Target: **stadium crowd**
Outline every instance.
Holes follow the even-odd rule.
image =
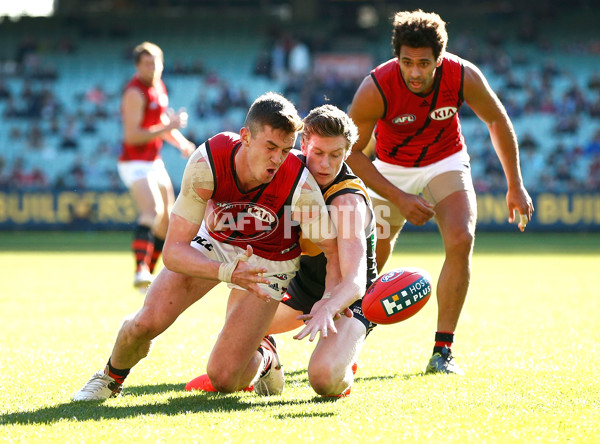
[[[600,41],[575,41],[567,45],[539,34],[531,23],[523,23],[515,42],[507,42],[493,30],[484,38],[475,39],[467,33],[455,33],[449,44],[449,51],[470,59],[483,69],[507,109],[519,137],[524,180],[531,192],[597,191],[600,187],[600,78],[590,61],[600,58]],[[0,189],[124,189],[116,172],[116,160],[120,149],[119,112],[120,88],[110,88],[95,79],[78,83],[79,88],[70,90],[73,100],[57,92],[56,85],[63,79],[73,77],[68,68],[53,62],[53,56],[79,58],[94,57],[79,51],[74,39],[59,36],[53,44],[25,34],[10,58],[0,59],[0,112],[3,122],[0,129],[3,148],[0,152]],[[254,52],[239,69],[242,73],[237,82],[222,75],[219,64],[192,57],[167,63],[164,79],[168,88],[183,78],[192,79],[198,90],[187,93],[188,103],[173,103],[174,107],[187,106],[190,112],[190,121],[185,136],[198,144],[214,129],[203,129],[200,123],[208,119],[216,119],[218,130],[238,130],[243,120],[243,111],[254,98],[255,82],[282,93],[294,101],[303,115],[316,106],[330,102],[346,110],[361,79],[316,76],[311,55],[331,49],[320,40],[301,39],[296,36],[283,34],[271,39],[270,45]],[[475,185],[478,191],[502,190],[504,186],[503,172],[484,129],[466,106],[461,115],[472,160]],[[127,68],[131,62],[122,56],[129,53],[132,43],[124,37],[121,43],[122,53],[115,54]],[[375,59],[377,64],[390,57],[389,43],[384,41]],[[131,73],[125,69],[121,87]],[[562,55],[570,58],[568,64],[561,61]]]

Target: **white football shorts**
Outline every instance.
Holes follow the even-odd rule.
[[[132,184],[138,180],[146,178],[157,181],[159,185],[169,186],[171,182],[169,176],[162,159],[157,159],[153,161],[143,161],[139,160],[129,161],[119,161],[117,165],[119,175],[124,184],[129,188],[131,188]]]
[[[463,150],[437,162],[423,167],[406,167],[390,164],[377,159],[372,162],[379,172],[396,187],[409,194],[422,195],[426,200],[435,205],[449,195],[457,191],[463,191],[474,192],[470,164],[470,157],[464,148]],[[380,225],[386,222],[394,226],[402,226],[405,220],[398,208],[369,188],[369,194],[372,199],[377,221]]]
[[[265,259],[256,255],[252,255],[247,263],[255,267],[262,267],[268,270],[263,276],[270,280],[270,284],[258,284],[261,289],[270,295],[273,300],[281,301],[286,293],[289,283],[295,275],[299,267],[300,260],[299,256],[293,260],[281,261],[276,261]],[[191,243],[191,246],[201,252],[205,256],[210,259],[225,263],[231,263],[240,253],[244,253],[245,249],[215,240],[207,231],[204,223],[202,223],[197,236]],[[245,289],[232,283],[227,283],[228,287],[246,291]]]

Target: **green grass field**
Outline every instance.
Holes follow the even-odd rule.
[[[0,233],[0,307],[2,318],[0,344],[0,442],[118,443],[123,442],[283,443],[294,442],[341,443],[435,442],[474,443],[600,442],[600,382],[598,376],[600,348],[600,235],[596,234],[479,234],[474,256],[472,285],[456,336],[454,353],[467,376],[422,375],[432,349],[437,305],[433,298],[418,315],[400,324],[377,327],[366,342],[351,397],[331,401],[315,396],[307,381],[306,369],[312,346],[308,341],[294,341],[290,332],[277,338],[287,376],[284,394],[266,399],[246,392],[229,395],[187,393],[183,384],[203,371],[222,322],[227,291],[220,286],[181,316],[171,329],[158,338],[150,355],[130,373],[123,397],[102,403],[69,403],[70,397],[94,372],[104,366],[123,317],[139,308],[143,297],[131,288],[132,272],[128,233]],[[409,265],[429,269],[435,281],[444,258],[438,234],[404,233],[389,268]]]

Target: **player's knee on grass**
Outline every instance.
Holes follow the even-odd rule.
[[[249,366],[251,368],[256,359],[262,362],[262,357],[257,351],[246,369],[239,368],[235,360],[232,360],[216,357],[212,354],[207,365],[207,374],[213,386],[217,391],[225,393],[232,393],[249,385],[251,380],[244,381],[243,379],[248,376]],[[257,372],[262,368],[259,366],[256,370]]]
[[[225,370],[215,370],[209,366],[207,373],[210,380],[213,386],[218,392],[227,393],[232,393],[236,391],[240,388],[237,376]]]
[[[330,360],[326,362],[310,363],[308,373],[309,381],[313,389],[317,394],[325,396],[337,395],[344,391],[348,386],[348,381],[345,380],[348,374],[352,377],[351,369],[349,372],[342,366],[336,365],[336,363]]]

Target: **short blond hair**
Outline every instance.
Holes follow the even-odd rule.
[[[133,54],[133,59],[136,66],[140,62],[141,56],[145,54],[157,57],[164,63],[164,57],[162,49],[157,45],[150,42],[146,41],[134,47]]]

